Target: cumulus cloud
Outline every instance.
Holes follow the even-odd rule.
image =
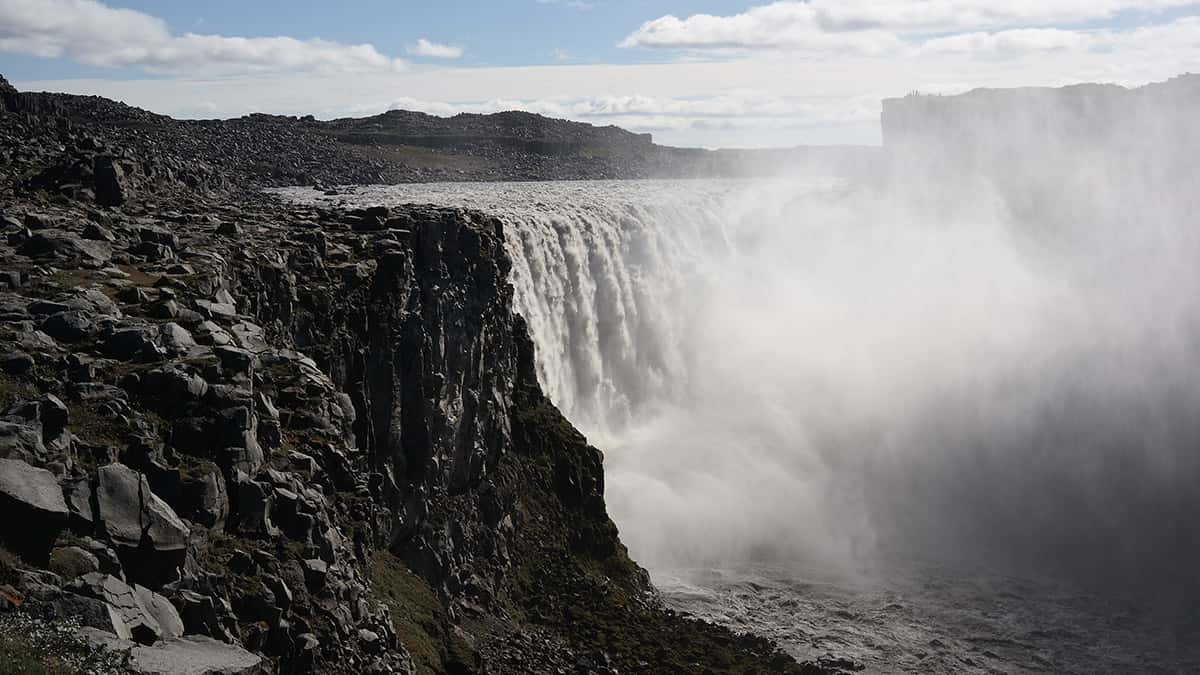
[[[417,56],[445,59],[457,59],[462,57],[464,53],[464,49],[460,47],[436,43],[424,38],[419,38],[415,45],[408,47],[408,53]]]
[[[1062,44],[1068,36],[1027,31],[1054,25],[1073,25],[1110,19],[1126,13],[1158,13],[1165,10],[1200,6],[1198,0],[1031,0],[1001,3],[988,0],[813,0],[804,2],[789,0],[758,6],[737,14],[721,16],[698,14],[684,18],[668,15],[644,23],[620,43],[620,47],[689,50],[781,50],[877,54],[900,50],[934,34],[969,31],[976,35],[972,40],[988,50],[1002,48],[1007,41],[1039,48],[1052,37]],[[998,30],[1000,37],[983,38]],[[1076,46],[1084,40],[1074,39]]]
[[[301,40],[288,37],[234,37],[188,33],[174,35],[163,20],[134,10],[114,8],[96,0],[0,0],[0,52],[25,54],[51,58],[64,57],[95,66],[138,68],[152,73],[227,74],[279,71],[390,71],[402,69],[405,62],[384,55],[370,44],[351,45],[317,39]]]

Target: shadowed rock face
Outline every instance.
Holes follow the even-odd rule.
[[[232,191],[237,176],[178,164],[189,139],[163,145],[162,155],[139,155],[116,145],[120,139],[26,110],[20,115],[0,114],[0,148],[18,161],[0,165],[0,270],[0,337],[5,372],[0,378],[0,407],[42,412],[15,420],[8,445],[51,477],[59,499],[52,510],[72,534],[59,537],[55,566],[73,582],[32,571],[17,575],[29,609],[53,618],[87,610],[92,627],[148,645],[134,653],[139,669],[156,672],[159,657],[182,661],[227,639],[240,647],[216,649],[218,662],[282,672],[518,672],[567,670],[668,672],[705,662],[717,670],[793,672],[799,667],[767,643],[662,611],[644,572],[628,559],[604,508],[602,459],[544,397],[533,370],[533,347],[523,322],[513,311],[501,222],[478,212],[418,207],[351,212],[286,206],[253,192]],[[132,175],[150,176],[145,167],[178,167],[171,180],[131,182],[119,206],[100,207],[99,193],[73,188],[68,173],[39,183],[49,167],[83,165],[101,155],[128,158]],[[138,606],[136,635],[103,618]],[[48,232],[63,246],[25,245]],[[109,257],[86,256],[87,245],[100,243]],[[55,416],[46,392],[59,399],[67,414]],[[118,104],[89,100],[92,110]]]
[[[0,521],[0,540],[5,546],[35,562],[46,563],[54,541],[66,524],[68,512],[59,483],[51,472],[34,467],[18,459],[0,459],[0,509],[4,516]]]

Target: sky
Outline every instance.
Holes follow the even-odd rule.
[[[704,147],[783,147],[801,144],[879,143],[880,100],[912,92],[955,93],[978,87],[1053,86],[1094,80],[1134,86],[1200,70],[1200,0],[820,0],[765,2],[722,0],[440,0],[432,3],[401,0],[206,0],[0,0],[0,72],[20,89],[103,95],[160,113],[187,118],[235,117],[252,112],[340,117],[369,115],[400,107],[441,115],[516,109],[650,133],[662,144]]]

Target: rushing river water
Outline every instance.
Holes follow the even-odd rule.
[[[874,672],[1200,672],[1194,579],[1200,392],[1191,364],[1198,360],[1194,255],[1173,244],[1128,232],[1093,232],[1076,246],[1045,242],[1037,223],[1017,222],[994,194],[906,196],[843,182],[677,181],[445,184],[353,188],[335,196],[300,188],[281,191],[290,200],[342,206],[424,203],[481,209],[503,219],[518,307],[534,335],[540,381],[561,410],[606,454],[607,502],[624,540],[672,605],[712,620],[770,636],[801,659],[830,653],[855,659]],[[1103,270],[1117,258],[1139,273],[1117,279]]]

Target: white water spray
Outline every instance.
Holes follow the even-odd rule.
[[[1126,579],[1148,546],[1169,553],[1152,565],[1170,573],[1192,558],[1191,540],[1173,534],[1194,511],[1199,458],[1187,450],[1200,435],[1200,385],[1189,367],[1197,358],[1196,276],[1184,238],[1102,224],[1082,238],[1051,238],[1038,223],[1020,222],[986,186],[962,193],[780,181],[770,182],[606,182],[409,186],[360,190],[356,203],[426,202],[480,208],[504,220],[518,310],[528,321],[537,349],[539,376],[549,395],[606,455],[609,508],[635,558],[652,569],[699,564],[734,566],[745,561],[810,559],[864,565],[898,554]],[[1113,277],[1106,271],[1118,259],[1136,273]]]

